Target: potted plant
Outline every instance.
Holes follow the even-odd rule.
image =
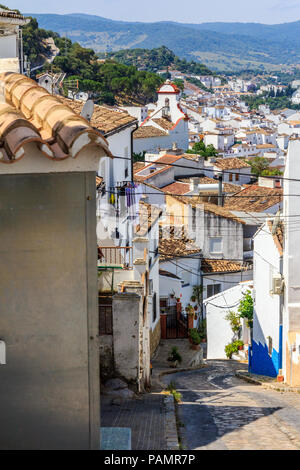
[[[168,358],[168,361],[173,363],[172,364],[171,367],[172,367],[176,368],[178,364],[179,364],[182,362],[182,358],[178,351],[178,349],[177,347],[173,347],[171,350],[170,355]]]
[[[190,339],[192,344],[192,349],[197,350],[201,349],[200,348],[200,345],[201,339],[199,334],[196,328],[193,328],[189,330]]]
[[[185,310],[188,315],[195,316],[195,311],[194,307],[190,304],[188,304],[186,308],[185,309]]]

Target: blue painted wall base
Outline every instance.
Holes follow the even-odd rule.
[[[280,365],[280,355],[274,348],[272,352],[272,356],[269,355],[267,345],[263,346],[261,343],[257,344],[254,340],[252,343],[252,348],[251,361],[249,366],[249,370],[251,373],[273,377],[277,377],[279,371]]]

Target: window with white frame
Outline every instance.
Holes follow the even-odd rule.
[[[222,253],[222,237],[210,237],[209,242],[209,249],[210,253]]]

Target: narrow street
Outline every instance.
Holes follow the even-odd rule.
[[[258,386],[247,383],[235,376],[235,371],[243,368],[242,364],[231,361],[207,361],[208,367],[200,370],[179,373],[165,376],[163,380],[166,385],[172,382],[176,384],[176,388],[182,395],[182,403],[178,405],[178,414],[180,439],[184,448],[190,450],[300,450],[300,395],[295,393],[271,391]]]

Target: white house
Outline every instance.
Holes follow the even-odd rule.
[[[0,7],[0,28],[1,32],[0,39],[0,73],[11,72],[24,73],[25,69],[22,40],[22,34],[21,27],[29,23],[30,19],[26,19],[24,16],[19,14],[14,11],[6,10]]]
[[[187,149],[189,145],[188,124],[188,117],[181,108],[180,103],[180,90],[168,80],[158,89],[158,100],[155,108],[145,120],[134,134],[134,153],[140,153],[144,151],[156,152],[160,149],[166,149],[172,147],[173,143],[176,143],[178,148]]]
[[[244,293],[252,289],[253,281],[245,281],[247,282],[242,282],[235,286],[222,292],[212,296],[204,300],[204,304],[206,309],[207,345],[207,359],[226,359],[225,348],[226,345],[233,342],[236,339],[232,330],[229,321],[225,318],[230,311],[237,313],[240,301],[242,300]],[[250,338],[250,334],[245,322],[243,320],[240,334],[240,338],[246,345]]]
[[[293,94],[291,100],[293,104],[300,104],[300,88],[296,90]]]
[[[226,183],[236,183],[240,185],[247,184],[251,181],[251,166],[245,161],[235,157],[229,158],[218,159],[216,160],[212,159],[204,164],[207,169],[206,175],[211,177],[213,173],[217,177],[221,172],[223,175],[223,181]],[[212,174],[210,168],[214,169]]]
[[[253,373],[274,377],[276,377],[282,368],[282,322],[283,290],[280,286],[282,282],[283,266],[283,224],[279,218],[267,220],[254,236],[254,289],[253,293],[254,301],[253,328],[253,335],[251,348],[249,356],[249,371]],[[278,283],[279,289],[277,291],[276,283]]]
[[[124,110],[129,114],[134,117],[138,120],[139,125],[141,125],[148,116],[148,110],[147,106],[121,106],[120,108]]]
[[[300,386],[300,301],[299,270],[300,264],[299,233],[297,229],[295,220],[297,220],[299,215],[299,198],[291,196],[298,193],[299,189],[300,171],[300,163],[299,159],[300,147],[300,140],[296,139],[290,141],[288,152],[284,177],[284,194],[287,195],[284,199],[284,205],[283,216],[285,221],[284,253],[283,254],[285,290],[283,316],[283,372],[286,382],[294,386]]]

